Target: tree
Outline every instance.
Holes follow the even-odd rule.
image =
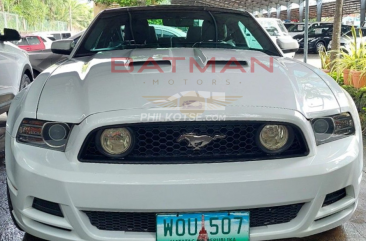
[[[86,28],[90,23],[93,18],[92,8],[90,8],[87,4],[81,3],[77,0],[0,0],[0,10],[3,9],[8,12],[17,14],[21,17],[25,19],[31,29],[37,29],[42,32],[41,25],[47,22],[45,21],[56,21],[67,22],[70,30],[81,30]]]
[[[331,54],[330,58],[331,64],[330,69],[332,70],[334,66],[334,61],[338,56],[337,51],[341,50],[340,49],[341,26],[342,22],[343,8],[343,0],[336,0],[336,6],[334,19],[333,32],[331,49],[335,51],[330,52],[332,53]]]

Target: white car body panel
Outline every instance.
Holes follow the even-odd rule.
[[[20,84],[21,80],[26,68],[31,71],[31,66],[28,57],[27,53],[19,48],[13,44],[9,42],[0,41],[0,99],[1,97],[0,106],[0,113],[7,111],[14,96],[18,94],[20,88]]]
[[[145,48],[102,52],[93,56],[74,58],[75,49],[66,62],[55,64],[40,74],[35,82],[18,94],[11,105],[6,130],[6,166],[10,196],[15,220],[24,231],[42,239],[57,241],[155,241],[157,235],[152,232],[102,231],[93,226],[84,211],[137,212],[164,213],[239,210],[304,203],[296,217],[291,222],[250,228],[250,238],[254,241],[309,236],[339,226],[351,217],[357,206],[363,167],[363,149],[361,127],[356,107],[351,98],[333,79],[320,70],[291,58],[270,56],[258,51],[223,49],[195,48],[149,49]],[[147,119],[141,121],[141,114],[152,112],[156,114],[175,113],[180,111],[160,109],[143,96],[169,96],[191,90],[198,91],[222,92],[229,96],[242,96],[234,102],[226,105],[224,110],[220,110],[226,117],[225,121],[255,121],[282,122],[297,126],[303,135],[308,151],[304,156],[262,160],[191,164],[152,164],[109,164],[80,162],[79,153],[88,135],[98,128],[123,124],[150,123]],[[71,123],[72,129],[64,152],[24,144],[17,141],[17,131],[24,118]],[[341,139],[320,145],[316,143],[311,119],[335,115],[345,112],[352,114],[356,133]],[[155,69],[150,69],[139,72],[141,64],[129,73],[114,73],[111,60],[117,58],[132,58],[134,62],[144,62],[152,56],[156,62],[166,57],[182,57],[186,59],[177,61],[175,74],[171,65],[161,65],[162,73]],[[234,57],[237,61],[248,62],[243,66],[245,73],[237,69],[228,69],[222,74],[223,65],[217,65],[215,73],[211,73],[211,66],[203,74],[195,67],[190,71],[190,59],[194,58],[202,68],[213,56],[218,61],[227,61]],[[31,206],[35,197],[59,204],[65,217],[59,217],[42,212]],[[322,206],[326,195],[345,188],[347,196],[328,206]],[[202,113],[202,119],[208,120],[217,110],[208,110]],[[125,59],[114,62],[120,65],[119,70],[128,70]],[[267,71],[270,67],[273,60],[273,71]],[[76,49],[81,43],[86,33],[78,43]],[[258,65],[260,61],[265,67]],[[172,121],[186,121],[181,119]]]

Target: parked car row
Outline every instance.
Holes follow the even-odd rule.
[[[20,48],[25,50],[29,52],[34,51],[42,50],[51,48],[52,42],[57,40],[64,39],[71,37],[71,33],[69,32],[38,32],[40,33],[35,33],[28,35],[23,35],[19,41],[13,41],[13,44],[17,45]]]

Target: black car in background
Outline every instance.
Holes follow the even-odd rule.
[[[313,52],[318,53],[320,49],[325,48],[325,50],[329,43],[332,39],[333,29],[333,23],[321,23],[320,25],[316,26],[313,27],[309,29],[308,40],[308,46],[309,52]],[[298,41],[300,48],[298,49],[303,50],[304,46],[304,34],[300,34],[293,37],[293,38]],[[341,35],[345,34],[351,30],[352,26],[346,25],[342,25],[341,28]]]
[[[44,50],[29,52],[29,57],[31,65],[32,65],[34,77],[37,77],[39,74],[52,65],[67,58],[67,55],[54,54],[51,49],[48,49]],[[81,32],[69,38],[74,40],[74,44],[76,44],[84,32]]]

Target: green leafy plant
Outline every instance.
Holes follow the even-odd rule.
[[[326,50],[324,46],[321,46],[323,47],[319,49],[319,55],[321,62],[321,68],[325,70],[329,70],[330,66],[330,55],[328,51]]]

